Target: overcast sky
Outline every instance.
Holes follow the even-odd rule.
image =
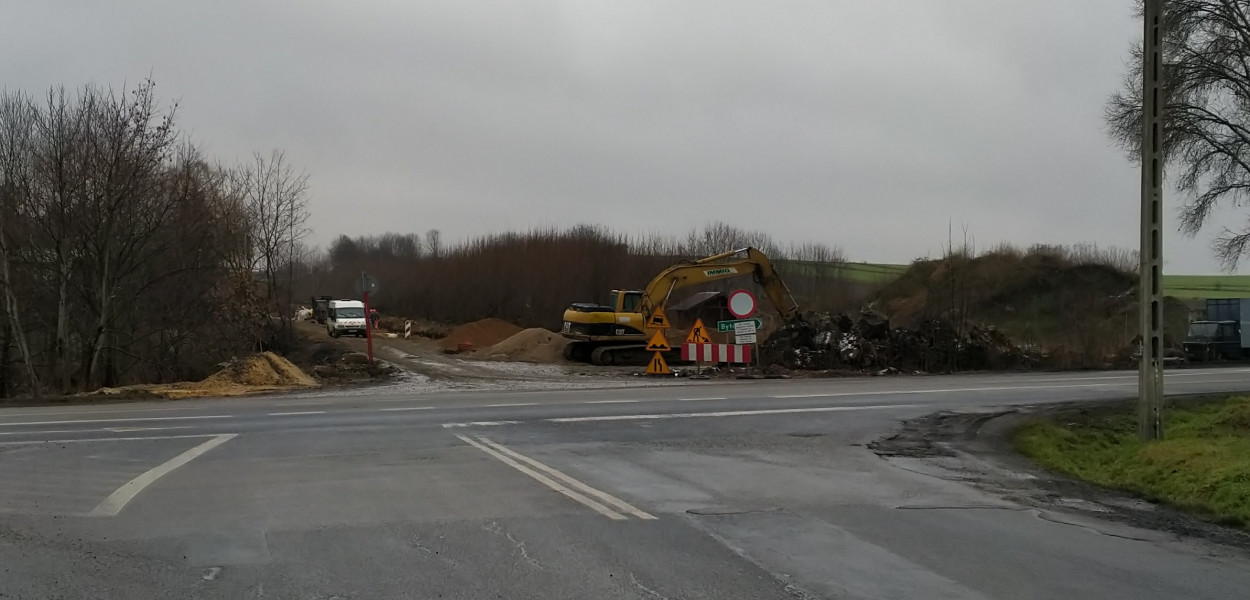
[[[501,1],[130,1],[4,0],[0,32],[0,84],[39,93],[54,84],[122,84],[153,76],[162,99],[180,101],[178,121],[211,156],[230,163],[278,147],[310,174],[313,241],[325,245],[336,235],[441,230],[445,239],[533,226],[595,223],[626,232],[680,233],[714,219],[766,231],[781,241],[816,241],[839,245],[851,259],[895,263],[940,252],[952,222],[959,238],[965,226],[978,245],[1093,242],[1135,248],[1139,174],[1103,132],[1104,99],[1119,85],[1130,45],[1141,33],[1130,0],[703,1]],[[1216,227],[1191,240],[1178,234],[1169,222],[1166,267],[1172,273],[1218,272],[1208,247]]]

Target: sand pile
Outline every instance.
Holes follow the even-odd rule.
[[[298,387],[314,387],[319,385],[314,379],[286,359],[270,352],[266,352],[230,362],[218,372],[198,382],[183,382],[164,384],[144,384],[112,388],[102,388],[89,395],[114,395],[130,397],[147,397],[182,398],[224,396],[235,396],[276,391]]]
[[[491,347],[522,331],[520,327],[497,318],[489,318],[458,326],[451,330],[441,342],[444,349],[449,350],[455,350],[463,343],[471,344],[473,349],[483,349]]]
[[[519,361],[541,363],[552,363],[563,362],[563,348],[570,340],[543,328],[530,328],[522,331],[494,345],[484,352],[488,357]]]
[[[308,387],[317,385],[315,380],[286,359],[271,352],[265,352],[239,360],[234,361],[216,373],[203,380],[198,387],[203,388],[242,386],[297,386]]]

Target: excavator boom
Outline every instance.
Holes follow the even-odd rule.
[[[791,293],[767,256],[757,249],[748,247],[692,261],[680,263],[669,267],[656,276],[644,290],[641,307],[644,318],[650,318],[657,308],[665,306],[673,291],[685,287],[725,279],[752,275],[754,279],[764,290],[771,304],[786,323],[799,317],[800,310]]]
[[[757,249],[749,247],[690,261],[683,261],[669,267],[660,273],[641,291],[612,291],[612,306],[574,302],[564,313],[563,335],[573,340],[565,349],[565,358],[603,364],[623,364],[648,355],[641,352],[647,340],[646,324],[657,311],[663,309],[674,291],[686,287],[726,279],[749,276],[762,287],[771,304],[785,323],[800,318],[800,310],[791,293],[767,257]]]

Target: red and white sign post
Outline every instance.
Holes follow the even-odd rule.
[[[378,287],[377,280],[371,275],[366,272],[362,271],[356,283],[357,291],[362,295],[362,303],[364,308],[365,326],[367,345],[367,355],[370,363],[374,361],[372,340],[373,320],[370,311],[369,298],[370,292],[378,292]]]
[[[757,304],[755,296],[749,291],[745,289],[740,289],[731,293],[728,298],[728,308],[731,314],[737,318],[743,320],[734,324],[735,344],[743,346],[747,349],[745,360],[747,366],[747,376],[751,377],[751,355],[757,340],[757,328],[754,320],[747,320],[756,312]]]

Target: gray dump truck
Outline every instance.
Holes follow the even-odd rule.
[[[1230,299],[1207,299],[1206,304],[1205,318],[1191,321],[1183,346],[1186,358],[1191,361],[1234,360],[1250,356],[1250,298],[1232,298]]]

